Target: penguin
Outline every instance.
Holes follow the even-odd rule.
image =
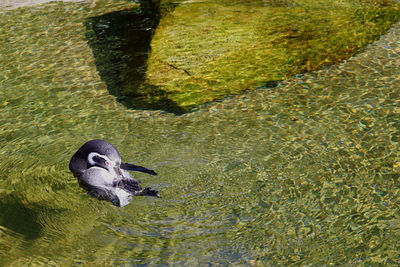
[[[121,157],[117,149],[111,144],[103,140],[98,139],[91,140],[82,145],[72,157],[69,164],[69,169],[78,180],[80,186],[86,190],[92,196],[100,200],[104,200],[112,202],[115,206],[122,207],[128,204],[133,196],[154,196],[160,198],[159,192],[148,187],[141,189],[140,182],[132,178],[128,171],[137,171],[146,173],[152,175],[158,175],[155,171],[137,165],[126,163],[121,163]]]

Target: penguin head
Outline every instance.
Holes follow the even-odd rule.
[[[87,142],[83,145],[79,149],[73,156],[70,162],[69,167],[71,171],[75,177],[80,177],[84,171],[92,167],[99,167],[103,168],[107,170],[111,173],[116,175],[116,177],[123,177],[122,169],[129,171],[137,171],[146,173],[152,175],[157,175],[157,173],[144,167],[132,164],[126,163],[121,163],[121,159],[120,155],[118,151],[114,146],[107,142],[103,140],[95,139],[97,140],[91,140]]]
[[[69,167],[73,174],[78,177],[87,169],[95,166],[103,168],[113,173],[115,172],[119,175],[122,175],[120,169],[121,159],[120,155],[118,151],[114,146],[103,140],[96,139],[87,142],[79,148],[79,149],[73,156],[70,162]]]

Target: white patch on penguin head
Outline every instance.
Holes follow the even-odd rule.
[[[90,165],[97,165],[113,167],[117,164],[116,163],[109,159],[107,156],[99,154],[100,153],[95,152],[91,152],[88,156],[88,161]]]

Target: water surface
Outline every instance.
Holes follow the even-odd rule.
[[[0,261],[3,266],[42,265],[167,265],[206,265],[349,264],[398,264],[400,260],[399,176],[400,172],[399,151],[400,25],[396,24],[389,33],[351,59],[318,71],[294,77],[273,88],[264,88],[199,107],[195,112],[179,116],[163,112],[128,109],[116,100],[98,74],[92,52],[86,40],[84,29],[72,38],[68,30],[76,30],[80,20],[64,21],[63,27],[55,26],[62,17],[55,11],[79,15],[79,8],[89,8],[85,5],[66,6],[53,2],[53,10],[45,14],[54,20],[54,25],[41,25],[41,31],[24,22],[24,17],[36,12],[47,12],[40,9],[22,10],[2,14],[1,23],[14,19],[13,26],[1,27],[0,41],[9,45],[1,48],[0,93],[0,154],[2,158],[0,165]],[[119,149],[123,159],[156,170],[160,176],[135,175],[144,185],[157,188],[164,198],[137,197],[128,206],[121,208],[90,198],[79,186],[67,167],[71,156],[86,140],[102,138],[112,143]],[[43,43],[51,35],[53,43]]]

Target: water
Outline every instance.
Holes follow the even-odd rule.
[[[194,112],[178,116],[164,112],[127,109],[110,94],[97,72],[90,48],[86,41],[84,27],[78,28],[76,19],[64,22],[63,27],[39,24],[41,31],[25,23],[26,17],[40,21],[33,14],[40,9],[3,14],[0,23],[14,18],[13,31],[4,32],[8,27],[1,27],[0,42],[10,44],[1,49],[0,92],[0,156],[0,261],[2,266],[45,265],[197,265],[358,264],[398,264],[400,260],[399,176],[400,172],[399,151],[400,25],[396,24],[389,33],[354,57],[336,65],[290,79],[273,88],[263,88],[219,102],[204,105]],[[135,175],[144,185],[158,189],[163,198],[137,197],[126,207],[118,208],[90,197],[80,188],[68,169],[69,158],[86,140],[102,137],[119,148],[123,159],[156,170],[159,176]],[[52,4],[55,9],[78,16],[81,5],[72,5],[70,9],[58,4]],[[57,26],[58,12],[47,13]],[[69,35],[68,30],[83,29],[76,35]],[[52,43],[42,43],[50,39]]]

